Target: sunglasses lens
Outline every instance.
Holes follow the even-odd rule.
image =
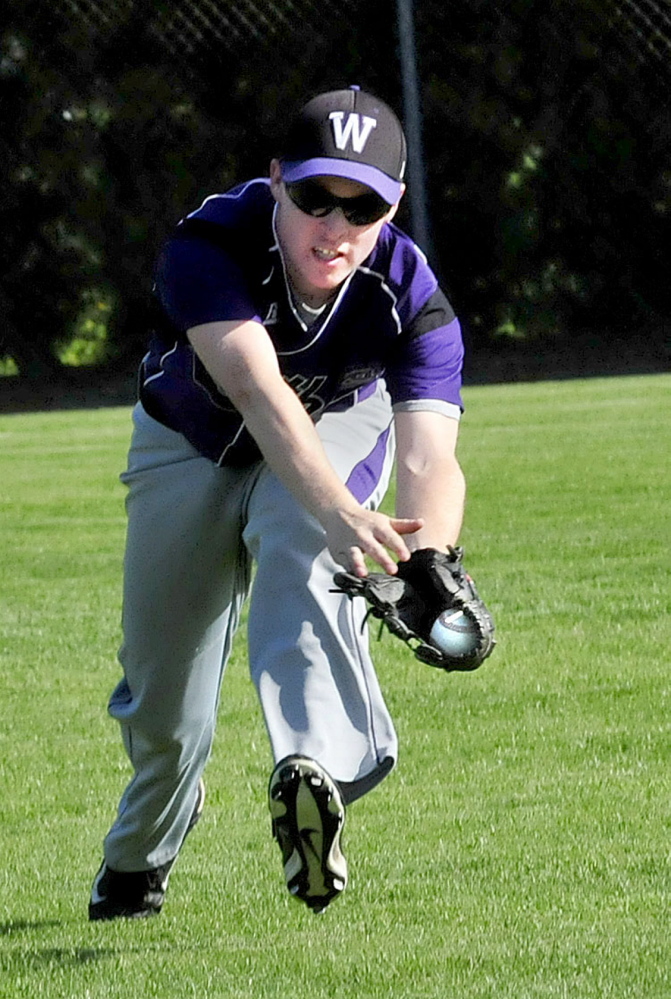
[[[372,193],[348,199],[340,199],[340,205],[349,223],[356,226],[369,225],[381,219],[389,210],[390,206],[377,195]]]
[[[336,207],[336,200],[323,188],[319,185],[307,181],[286,185],[287,192],[295,205],[306,214],[317,217],[326,215]]]
[[[339,207],[351,225],[362,226],[371,224],[379,220],[389,211],[390,205],[373,192],[349,198],[340,198],[333,195],[318,183],[306,181],[285,185],[289,196],[299,210],[313,217],[322,217]]]

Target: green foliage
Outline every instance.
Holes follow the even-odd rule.
[[[214,753],[207,770],[207,809],[173,873],[165,911],[156,921],[87,924],[85,907],[105,832],[129,772],[116,726],[105,714],[105,699],[116,682],[124,521],[123,490],[118,481],[130,431],[129,409],[0,417],[0,560],[12,570],[3,576],[0,606],[0,768],[4,813],[0,829],[0,995],[18,999],[145,999],[149,997],[364,999],[666,999],[671,991],[669,836],[670,831],[668,543],[663,529],[671,472],[666,456],[668,376],[468,388],[459,454],[470,486],[464,537],[467,564],[497,620],[499,646],[476,674],[447,676],[418,663],[387,634],[374,647],[380,678],[399,730],[401,754],[397,769],[380,788],[350,808],[345,839],[352,884],[323,916],[315,917],[287,896],[278,851],[270,836],[264,792],[271,764],[266,735],[247,673],[245,635],[240,632],[224,684]]]
[[[108,334],[108,325],[113,303],[104,293],[93,288],[84,292],[81,310],[70,338],[57,346],[57,357],[63,365],[74,367],[100,365],[109,357],[110,349]]]
[[[0,359],[0,377],[15,376],[19,373],[18,368],[14,360],[11,356],[5,356]]]

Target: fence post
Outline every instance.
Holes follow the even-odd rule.
[[[407,174],[408,188],[407,196],[410,202],[411,231],[412,237],[428,257],[433,257],[427,201],[422,134],[422,117],[417,68],[417,57],[414,27],[414,0],[397,0],[397,28],[399,39],[402,85],[404,126],[408,144],[408,170]]]

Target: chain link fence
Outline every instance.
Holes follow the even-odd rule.
[[[146,302],[155,250],[176,221],[208,194],[266,170],[277,136],[293,107],[318,90],[358,83],[407,113],[407,58],[402,70],[399,5],[361,0],[336,0],[326,8],[315,0],[8,0],[0,34],[0,148],[7,173],[3,196],[0,372],[22,378],[57,378],[64,365],[103,365],[131,371],[144,348]],[[472,351],[506,350],[511,343],[574,344],[595,334],[616,353],[624,340],[640,351],[641,337],[657,358],[666,358],[671,182],[669,111],[671,8],[666,0],[512,0],[506,3],[489,0],[417,0],[404,5],[412,14],[416,47],[413,54],[420,105],[421,175],[427,179],[420,201],[406,197],[399,219],[426,247],[461,316]],[[426,225],[417,229],[419,211],[426,211]]]

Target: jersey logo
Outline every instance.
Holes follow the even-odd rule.
[[[377,126],[377,121],[373,117],[359,115],[358,113],[352,112],[348,115],[346,123],[343,124],[345,113],[341,111],[330,112],[329,118],[331,122],[336,146],[339,150],[345,150],[350,140],[352,147],[356,153],[361,155],[372,130]]]
[[[319,414],[325,407],[325,401],[318,393],[327,380],[327,376],[316,375],[310,378],[300,374],[295,374],[285,379],[299,397],[306,411],[312,415]]]
[[[384,368],[380,366],[370,366],[366,367],[354,368],[347,369],[339,381],[338,388],[341,391],[351,391],[371,383],[378,378],[384,373]]]

